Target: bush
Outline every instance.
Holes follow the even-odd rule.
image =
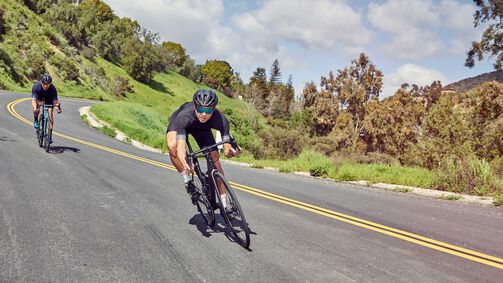
[[[86,46],[85,48],[84,46],[81,52],[83,56],[87,59],[91,60],[92,59],[96,56],[96,50],[92,48]]]
[[[490,167],[488,162],[474,157],[464,158],[459,158],[451,157],[441,163],[437,173],[434,186],[436,189],[455,192],[473,194],[483,196],[497,189],[494,177],[491,173]]]
[[[335,151],[331,156],[332,160],[337,164],[348,161],[348,162],[360,164],[377,164],[396,165],[400,165],[400,162],[395,158],[391,156],[385,154],[374,152],[366,153],[356,152],[349,149],[344,149],[340,151]]]
[[[114,80],[113,86],[113,90],[112,90],[115,95],[121,97],[125,97],[127,93],[134,93],[134,89],[133,85],[130,84],[129,80],[125,77],[121,77],[117,76]]]
[[[50,58],[50,63],[58,68],[58,70],[62,73],[62,77],[66,80],[68,80],[78,82],[79,76],[79,70],[73,61],[69,59],[65,56],[60,54],[56,54]]]
[[[503,206],[503,195],[495,195],[497,196],[493,197],[493,205],[496,206]]]
[[[503,177],[503,156],[498,156],[490,162],[491,172],[495,175],[499,177]]]
[[[318,165],[315,165],[309,169],[310,174],[311,176],[320,177],[325,177],[328,175],[329,167],[327,164],[322,164]]]
[[[295,131],[277,127],[266,132],[264,131],[260,134],[264,142],[266,156],[270,158],[275,158],[283,160],[297,157],[303,149],[303,141],[299,134]]]

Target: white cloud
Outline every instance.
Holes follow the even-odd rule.
[[[260,43],[276,43],[280,40],[288,40],[296,42],[308,48],[321,49],[332,49],[339,46],[350,45],[362,46],[370,43],[371,33],[363,25],[360,14],[352,9],[344,0],[273,0],[265,2],[258,10],[245,13],[235,17],[235,22],[245,36],[250,37]]]
[[[382,47],[389,56],[400,59],[418,59],[436,55],[445,50],[453,54],[459,54],[466,51],[470,43],[479,33],[472,27],[472,16],[475,9],[472,4],[462,3],[452,0],[433,1],[429,0],[410,0],[406,1],[396,0],[389,0],[382,4],[370,3],[368,7],[368,17],[371,23],[378,29],[392,36],[392,40]]]
[[[229,50],[226,45],[222,41],[231,42],[234,37],[231,29],[222,26],[220,22],[223,18],[224,14],[224,6],[222,0],[151,0],[147,2],[140,0],[131,0],[127,1],[117,0],[105,0],[106,3],[110,5],[117,14],[139,20],[140,24],[160,34],[164,40],[178,42],[182,44],[196,60],[211,58]]]
[[[348,53],[357,50],[361,51],[371,41],[372,33],[363,24],[361,15],[356,11],[344,0],[265,0],[262,5],[255,10],[233,16],[233,20],[243,43],[240,55],[241,67],[250,73],[258,66],[264,67],[268,70],[274,59],[278,58],[283,71],[304,66],[313,62],[304,62],[302,57],[292,57],[291,49],[295,46],[308,49],[313,52],[324,51],[332,53]]]
[[[444,85],[446,82],[446,78],[443,73],[435,69],[427,68],[420,66],[412,64],[405,64],[400,66],[396,72],[391,74],[385,75],[384,77],[382,98],[390,96],[394,94],[400,87],[403,83],[407,83],[411,85],[415,84],[419,86],[423,86],[428,85],[435,81],[440,80]]]

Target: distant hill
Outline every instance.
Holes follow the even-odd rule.
[[[480,85],[485,82],[496,81],[500,83],[503,83],[503,71],[493,71],[495,72],[485,73],[483,74],[475,77],[464,79],[454,83],[448,84],[450,85],[445,86],[445,88],[454,88],[455,91],[460,92],[466,92]]]

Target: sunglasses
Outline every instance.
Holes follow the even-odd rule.
[[[197,113],[201,114],[204,113],[208,114],[209,115],[213,113],[214,109],[210,107],[197,107],[196,109]]]

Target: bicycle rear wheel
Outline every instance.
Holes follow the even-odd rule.
[[[47,125],[45,125],[45,129],[44,133],[45,131],[44,138],[44,148],[46,152],[49,152],[50,148],[50,142],[49,142],[51,138],[49,132],[48,128],[47,130]]]
[[[213,173],[213,179],[215,188],[217,188],[220,182],[224,185],[227,192],[226,208],[224,209],[221,195],[216,189],[216,194],[218,197],[220,208],[221,213],[232,232],[236,238],[238,243],[245,248],[248,248],[250,244],[250,231],[243,212],[240,205],[236,195],[234,191],[224,176],[219,172],[215,170]]]
[[[199,212],[207,224],[207,225],[211,227],[215,224],[215,213],[206,194],[206,190],[203,184],[197,176],[193,176],[193,182],[195,187],[197,188],[198,194],[192,197],[192,198],[196,205]]]

